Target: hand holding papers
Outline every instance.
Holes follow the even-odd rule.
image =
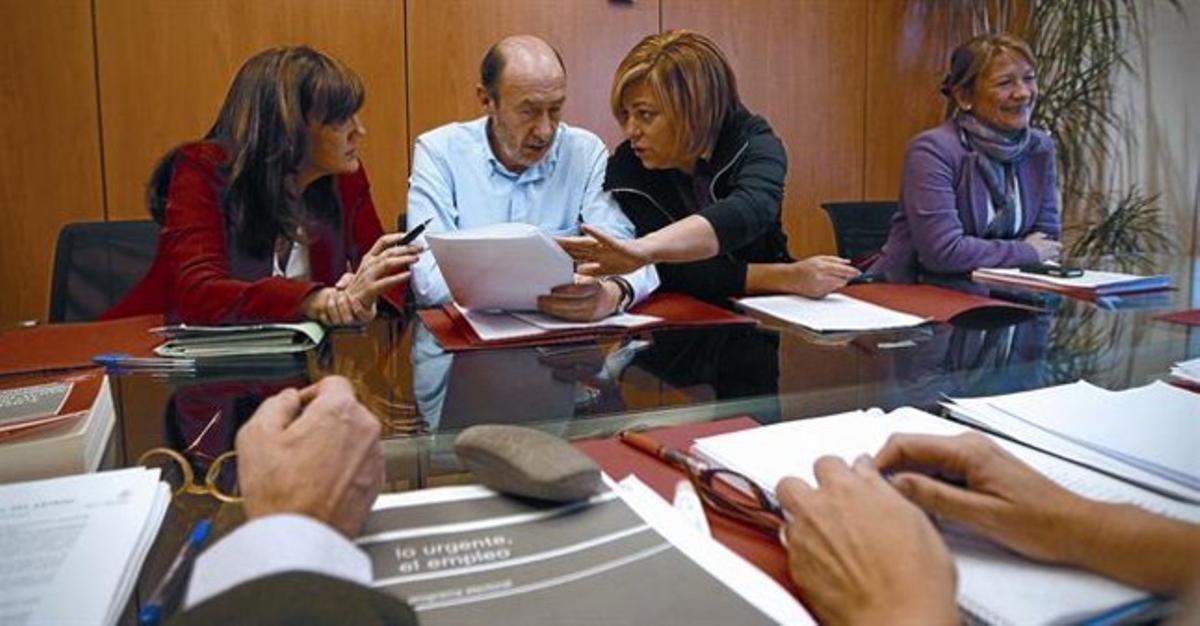
[[[447,233],[427,234],[426,239],[455,302],[469,310],[498,310],[537,311],[537,296],[549,293],[553,287],[570,283],[574,280],[573,262],[566,252],[547,235],[534,226],[517,223],[501,223],[479,228]]]

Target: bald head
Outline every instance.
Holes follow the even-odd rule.
[[[500,82],[514,76],[520,80],[561,80],[565,82],[565,67],[558,51],[540,38],[530,35],[515,35],[503,39],[489,48],[481,64],[480,81],[482,86],[493,100],[498,100],[500,93]]]

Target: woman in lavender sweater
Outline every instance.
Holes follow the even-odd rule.
[[[1038,97],[1033,54],[1026,43],[1010,35],[982,35],[958,47],[951,56],[951,67],[940,89],[949,101],[946,122],[915,137],[907,148],[898,210],[879,260],[870,268],[870,273],[884,275],[890,282],[917,282],[923,274],[959,275],[984,267],[1013,267],[1055,259],[1060,251],[1060,225],[1053,140],[1044,132],[1030,127],[1030,115]]]

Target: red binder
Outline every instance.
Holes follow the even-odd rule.
[[[97,322],[47,324],[0,333],[0,375],[95,366],[92,357],[105,353],[122,353],[137,357],[153,357],[153,350],[163,339],[149,330],[163,324],[163,317],[157,314]]]
[[[1173,323],[1176,323],[1191,326],[1200,326],[1200,309],[1187,310],[1169,313],[1156,316],[1152,319]]]
[[[1001,308],[1039,312],[1043,311],[1039,307],[986,297],[932,285],[910,284],[871,283],[846,286],[838,291],[842,294],[894,310],[945,323],[964,313],[985,308]]]
[[[676,482],[685,478],[681,472],[646,454],[635,450],[614,438],[574,442],[576,447],[597,462],[605,472],[618,481],[633,473],[668,502],[673,500]],[[767,573],[796,596],[798,591],[788,574],[786,553],[776,540],[746,526],[718,515],[708,514],[708,520],[714,538]],[[691,424],[646,431],[656,440],[671,447],[685,450],[690,448],[695,439],[757,427],[758,423],[747,416],[717,421]]]
[[[633,313],[659,317],[663,321],[634,328],[612,327],[549,331],[534,336],[503,340],[485,341],[480,339],[456,308],[451,305],[418,311],[419,315],[443,348],[449,352],[556,344],[586,341],[604,337],[668,328],[720,325],[753,325],[757,323],[753,318],[743,316],[679,293],[663,293],[652,296],[629,311]]]

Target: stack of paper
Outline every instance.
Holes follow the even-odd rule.
[[[776,318],[820,332],[882,330],[917,326],[930,321],[924,318],[887,308],[838,293],[816,300],[794,295],[783,295],[750,297],[737,299],[739,306],[766,314]]]
[[[942,530],[954,556],[958,574],[958,601],[965,611],[981,621],[994,624],[1032,624],[1076,622],[1146,596],[1141,591],[1084,571],[1033,562],[958,528]],[[861,454],[875,454],[892,433],[954,435],[971,429],[906,406],[885,415],[877,410],[852,412],[828,417],[793,421],[696,440],[694,451],[712,462],[743,473],[771,491],[783,476],[799,476],[815,484],[811,466],[822,455],[836,455],[850,462]],[[993,438],[1001,446],[1064,487],[1083,496],[1106,501],[1133,503],[1154,512],[1193,522],[1200,522],[1200,507],[1176,502],[1009,441]]]
[[[0,483],[28,480],[95,471],[102,459],[114,425],[114,405],[109,380],[100,370],[91,370],[52,379],[42,376],[34,378],[39,384],[27,385],[17,383],[0,390]]]
[[[1081,276],[1070,278],[1057,277],[1041,274],[1024,272],[1016,268],[983,268],[972,273],[972,281],[988,283],[1014,285],[1036,289],[1065,292],[1093,297],[1165,289],[1172,287],[1170,275],[1141,276],[1121,273],[1086,270]]]
[[[4,547],[4,567],[0,569],[0,624],[115,624],[125,606],[166,511],[171,496],[167,484],[158,480],[158,470],[136,468],[0,486],[0,538]]]
[[[153,329],[168,340],[153,351],[160,356],[175,358],[208,359],[231,357],[266,356],[295,354],[315,348],[324,340],[325,330],[318,322],[218,326],[203,326],[183,324]]]
[[[1080,380],[1072,384],[985,398],[956,398],[944,404],[951,414],[965,421],[1014,438],[1028,444],[1133,481],[1143,486],[1193,501],[1200,500],[1200,395],[1160,382],[1115,393]]]
[[[512,313],[469,310],[455,305],[479,338],[484,341],[499,341],[538,336],[551,331],[561,331],[614,328],[631,329],[663,321],[654,316],[625,313],[611,316],[592,322],[571,322],[536,313]]]

